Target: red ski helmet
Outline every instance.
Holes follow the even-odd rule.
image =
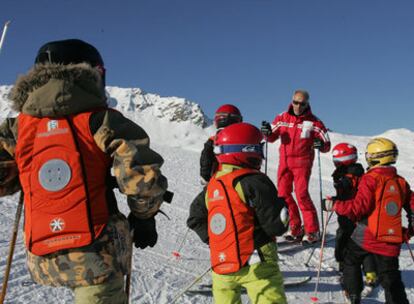
[[[350,165],[356,163],[356,162],[358,158],[357,152],[357,148],[354,146],[350,144],[346,143],[339,143],[333,148],[332,155],[333,161],[336,167],[343,165]]]
[[[241,122],[233,124],[223,129],[216,137],[214,151],[220,164],[224,163],[254,168],[259,170],[263,159],[262,134],[258,128],[250,124]]]
[[[216,128],[220,129],[235,123],[242,122],[243,120],[240,112],[238,108],[235,106],[231,104],[224,104],[217,109],[215,115],[214,120]]]

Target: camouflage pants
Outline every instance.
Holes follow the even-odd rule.
[[[83,247],[64,250],[42,256],[37,256],[27,251],[27,262],[28,268],[33,280],[39,284],[53,286],[62,286],[72,288],[95,285],[114,280],[126,274],[129,268],[131,254],[132,244],[128,223],[122,214],[117,214],[110,217],[107,225],[99,238],[95,240],[92,244]]]
[[[124,289],[124,277],[120,277],[115,279],[101,284],[88,286],[82,287],[84,286],[78,287],[73,289],[74,295],[74,303],[77,304],[127,304],[127,298]]]

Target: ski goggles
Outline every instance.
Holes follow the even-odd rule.
[[[259,143],[261,144],[253,144],[255,145],[247,144],[242,144],[228,145],[214,146],[214,153],[216,154],[237,153],[241,152],[244,153],[255,153],[260,154],[263,158],[263,147],[264,143]]]

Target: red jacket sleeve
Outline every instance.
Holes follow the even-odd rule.
[[[339,200],[335,201],[334,207],[334,211],[341,215],[345,216],[349,218],[353,221],[357,221],[366,216],[372,213],[375,207],[375,194],[376,182],[374,178],[368,175],[364,175],[361,179],[359,184],[357,193],[354,199],[346,200],[343,201]]]
[[[317,120],[314,124],[314,131],[315,137],[316,137],[323,141],[324,144],[321,150],[319,150],[323,153],[329,152],[331,147],[331,144],[327,129],[321,120]]]

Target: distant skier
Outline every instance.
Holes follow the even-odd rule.
[[[9,160],[15,160],[18,166],[21,187],[24,194],[25,222],[24,229],[28,268],[33,280],[39,284],[68,287],[73,290],[75,303],[126,304],[127,300],[123,276],[129,268],[132,240],[140,248],[156,245],[157,235],[154,216],[160,208],[167,185],[167,180],[161,173],[162,157],[149,147],[149,138],[144,130],[117,111],[108,108],[105,93],[105,72],[103,60],[95,47],[81,40],[72,39],[49,42],[41,47],[35,60],[35,65],[28,73],[17,80],[11,94],[14,109],[20,113],[16,118],[9,118],[0,126],[0,155],[7,153]],[[0,162],[0,171],[6,183],[0,183],[0,194],[5,195],[17,191],[19,182],[16,176],[17,168],[10,167],[5,171],[3,164],[10,164],[7,159]],[[112,182],[111,168],[115,176],[120,191],[126,195],[131,212],[128,219],[135,232],[131,241],[127,218],[118,210]]]
[[[290,220],[290,228],[285,236],[285,240],[293,242],[302,240],[303,243],[314,243],[320,240],[318,219],[317,212],[309,194],[308,189],[309,181],[315,153],[314,148],[318,149],[324,153],[330,151],[330,142],[327,130],[322,122],[316,116],[312,114],[309,102],[309,92],[302,90],[295,90],[292,101],[287,111],[277,116],[271,124],[264,122],[262,126],[262,132],[267,138],[269,142],[273,142],[279,138],[281,142],[280,146],[279,163],[277,180],[277,184],[280,196],[284,198],[289,208]],[[295,192],[298,206],[293,198],[292,194],[293,190],[293,183]],[[302,214],[304,225],[304,232],[302,228],[301,217],[298,204]]]
[[[413,227],[414,195],[405,179],[398,175],[395,167],[391,166],[397,161],[398,151],[396,146],[391,140],[384,138],[374,138],[368,143],[365,156],[369,167],[367,172],[361,178],[355,198],[347,200],[338,200],[327,198],[324,202],[323,206],[325,210],[334,211],[341,215],[346,216],[357,223],[350,240],[346,243],[344,258],[344,285],[349,298],[353,304],[361,304],[361,293],[363,286],[361,265],[366,256],[370,254],[374,256],[378,272],[378,279],[385,292],[386,304],[409,304],[399,269],[398,260],[402,243],[408,241],[413,234]],[[402,209],[406,210],[408,221],[408,229],[402,227]]]
[[[335,200],[346,200],[353,199],[357,193],[359,181],[364,173],[364,169],[360,163],[357,163],[358,155],[356,147],[348,143],[338,143],[332,150],[332,156],[334,164],[336,168],[332,175],[336,193]],[[343,265],[345,254],[346,254],[345,247],[352,234],[355,227],[355,223],[345,216],[338,215],[338,222],[339,226],[336,232],[335,255],[336,260],[339,262],[339,270],[342,276],[344,265]],[[365,282],[368,293],[368,288],[372,289],[376,284],[377,278],[375,260],[373,256],[370,254],[363,259],[363,267],[365,274]]]
[[[207,184],[211,177],[217,169],[218,163],[215,155],[213,150],[214,146],[214,140],[218,133],[225,127],[229,125],[243,121],[242,115],[237,107],[231,104],[224,104],[217,109],[215,113],[214,122],[217,131],[215,136],[211,136],[205,143],[200,158],[200,170],[201,182],[203,185]]]
[[[212,269],[214,303],[240,303],[241,287],[246,288],[248,295],[252,302],[258,304],[276,303],[285,304],[286,300],[283,284],[283,279],[278,265],[277,246],[273,239],[277,235],[281,235],[287,230],[288,220],[288,213],[284,200],[280,198],[274,185],[268,177],[259,172],[263,158],[262,143],[262,136],[259,129],[247,123],[237,123],[224,128],[217,136],[215,143],[215,150],[219,164],[218,170],[211,179],[207,186],[195,199],[190,208],[190,213],[187,223],[188,227],[196,232],[204,243],[209,244]]]

